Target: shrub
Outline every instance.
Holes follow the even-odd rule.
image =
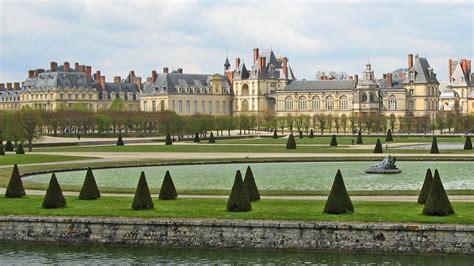
[[[177,198],[177,193],[172,179],[168,170],[166,173],[162,183],[159,195],[159,199],[164,200],[173,200]]]
[[[363,144],[363,141],[361,131],[359,131],[358,134],[356,142],[356,144]]]
[[[431,187],[433,178],[432,174],[431,169],[427,169],[425,176],[424,182],[421,189],[418,199],[418,203],[421,204],[425,204]]]
[[[348,212],[353,212],[354,210],[352,203],[346,189],[343,179],[342,175],[339,169],[338,169],[329,195],[324,208],[324,213],[333,214],[340,214]]]
[[[214,136],[212,132],[211,131],[209,139],[209,143],[215,143],[216,142]]]
[[[330,146],[337,146],[337,142],[336,135],[333,134],[331,139]]]
[[[230,212],[245,212],[251,210],[251,204],[249,196],[246,188],[242,179],[240,170],[238,170],[236,174],[233,186],[228,200],[226,209]]]
[[[314,138],[314,131],[312,128],[310,131],[309,138]]]
[[[3,148],[3,143],[0,143],[0,156],[5,155],[4,146]]]
[[[132,205],[132,209],[137,210],[148,209],[152,209],[154,208],[154,204],[149,190],[144,172],[142,170],[141,174],[135,194]]]
[[[294,137],[293,134],[290,134],[286,145],[286,149],[296,149],[296,142]]]
[[[374,153],[383,153],[382,145],[381,144],[380,139],[377,139],[373,152]]]
[[[448,198],[445,190],[442,183],[437,169],[435,172],[431,187],[425,204],[422,212],[424,215],[441,216],[445,216],[454,213],[454,210]]]
[[[170,133],[167,133],[166,136],[165,141],[165,145],[172,145],[173,143],[172,144],[172,139]]]
[[[124,143],[122,139],[122,135],[120,134],[119,134],[116,145],[119,146],[124,146]]]
[[[437,141],[436,137],[433,137],[431,148],[430,150],[430,154],[439,154],[439,150],[438,148]]]
[[[14,147],[11,141],[7,141],[5,147],[5,151],[13,152],[14,151]]]
[[[393,138],[391,129],[387,129],[389,130],[387,131],[385,140],[388,141],[393,141]]]
[[[42,204],[42,207],[47,209],[52,208],[62,208],[66,206],[66,201],[62,193],[61,187],[60,186],[57,180],[55,173],[53,173]]]
[[[249,197],[250,201],[258,201],[260,198],[259,190],[258,189],[254,178],[253,173],[249,165],[246,170],[244,181],[244,184],[247,190]]]
[[[84,200],[93,200],[97,199],[101,197],[99,189],[92,171],[90,167],[89,169],[88,167],[84,182],[79,195],[79,199]]]
[[[301,140],[304,136],[303,137],[303,133],[300,129],[299,133],[299,137]]]
[[[200,139],[199,134],[200,133],[196,132],[194,138],[194,142],[198,143],[199,141],[200,143]]]
[[[23,146],[21,143],[17,146],[16,153],[16,154],[20,155],[25,154],[25,152],[23,148]]]
[[[466,138],[464,146],[464,150],[472,150],[472,143],[471,138],[470,136],[466,136]]]
[[[25,196],[25,192],[23,184],[20,175],[17,164],[15,164],[12,172],[11,177],[6,190],[5,197],[10,198],[20,198],[24,196]]]
[[[274,139],[278,139],[277,129],[275,127],[272,138]]]

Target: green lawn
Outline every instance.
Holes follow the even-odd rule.
[[[61,209],[41,209],[42,197],[38,196],[30,196],[20,199],[14,199],[0,198],[0,215],[30,215],[53,216],[86,216],[119,217],[168,218],[194,218],[217,219],[241,219],[317,221],[373,222],[429,223],[474,224],[474,203],[452,203],[457,214],[446,217],[437,217],[425,216],[421,214],[422,206],[416,203],[396,202],[354,202],[355,211],[353,214],[337,215],[323,214],[324,201],[284,200],[264,200],[252,204],[252,211],[244,213],[229,213],[225,209],[227,199],[181,199],[169,201],[161,201],[156,199],[155,194],[155,210],[133,211],[131,207],[132,197],[107,197],[94,201],[81,201],[74,197],[67,197],[68,207]]]
[[[7,165],[20,164],[30,164],[48,162],[70,161],[90,159],[94,157],[71,156],[52,155],[48,155],[36,154],[27,153],[22,155],[12,154],[8,154],[4,156],[0,156],[0,165]]]

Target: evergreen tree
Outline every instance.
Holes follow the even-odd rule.
[[[197,132],[195,133],[194,142],[196,142],[196,143],[200,142],[200,140],[199,133]]]
[[[5,197],[10,198],[20,198],[24,196],[25,196],[25,191],[23,185],[18,168],[17,164],[15,164],[12,172],[11,177],[6,190]]]
[[[304,136],[303,137],[303,133],[300,129],[299,133],[299,137],[301,140]]]
[[[433,137],[431,148],[430,150],[430,154],[439,154],[439,150],[438,148],[437,141],[436,137]]]
[[[122,139],[122,135],[120,134],[119,134],[116,145],[119,146],[124,146],[124,143]]]
[[[339,214],[349,212],[353,212],[354,210],[352,203],[346,189],[341,172],[339,169],[338,169],[329,195],[324,208],[324,213],[333,214]]]
[[[464,150],[472,150],[472,143],[471,138],[470,136],[466,136],[466,138],[464,146]]]
[[[98,199],[101,197],[99,189],[92,171],[90,167],[87,170],[87,171],[83,185],[79,195],[79,199],[84,200],[93,200]]]
[[[245,212],[251,210],[251,202],[246,188],[242,179],[240,170],[238,170],[236,174],[233,186],[228,200],[226,209],[230,212]]]
[[[274,139],[278,139],[278,135],[277,130],[275,127],[272,138]]]
[[[167,133],[166,136],[165,141],[165,145],[172,145],[173,143],[172,144],[172,139],[170,133]]]
[[[359,130],[356,142],[356,144],[363,144],[363,141],[361,131]]]
[[[393,138],[391,129],[387,129],[389,130],[387,131],[385,140],[388,141],[393,141]]]
[[[431,187],[433,178],[432,174],[431,169],[427,169],[425,176],[424,182],[421,189],[418,199],[418,203],[421,204],[425,204]]]
[[[164,177],[160,191],[159,195],[159,199],[164,200],[173,200],[177,198],[177,193],[172,179],[170,175],[169,171],[166,171],[165,177]]]
[[[336,135],[333,134],[331,139],[330,146],[337,146],[337,142]]]
[[[286,149],[296,149],[296,142],[294,137],[293,134],[290,134],[286,145]]]
[[[211,131],[209,139],[209,143],[215,143],[216,142],[214,136],[212,132]]]
[[[314,131],[312,128],[310,131],[309,138],[314,138]]]
[[[5,151],[12,152],[14,151],[14,147],[11,141],[7,141],[5,147]]]
[[[42,207],[47,209],[52,208],[61,208],[66,207],[66,201],[62,193],[62,191],[60,186],[57,180],[55,173],[53,173],[42,204]]]
[[[445,190],[442,183],[437,169],[436,169],[430,190],[425,204],[422,213],[425,215],[440,216],[444,216],[449,215],[454,213],[454,210],[448,198]]]
[[[244,184],[247,190],[249,197],[250,201],[257,201],[260,199],[260,195],[254,178],[253,173],[249,165],[246,170],[244,181]]]
[[[0,143],[0,156],[5,155],[4,146],[3,148],[3,143]]]
[[[154,204],[149,190],[144,172],[142,170],[141,174],[137,187],[133,201],[132,205],[132,209],[137,210],[148,209],[152,209],[154,208]]]
[[[23,148],[23,146],[21,143],[17,146],[16,153],[16,154],[20,155],[25,154],[25,152]]]
[[[383,153],[382,145],[381,144],[380,139],[377,139],[376,144],[374,148],[373,153]]]

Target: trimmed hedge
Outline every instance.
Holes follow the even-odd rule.
[[[391,129],[387,129],[389,130],[387,131],[385,141],[393,141],[393,138]]]
[[[277,130],[275,127],[272,138],[274,139],[278,139],[278,135]]]
[[[314,138],[314,131],[312,128],[310,131],[309,138]]]
[[[66,207],[66,201],[62,193],[61,187],[60,186],[57,180],[55,173],[53,173],[42,204],[42,207],[47,209],[54,208],[61,208]]]
[[[464,146],[464,148],[462,149],[467,150],[472,150],[472,143],[471,138],[470,136],[466,136],[466,138]]]
[[[5,197],[10,198],[20,198],[26,195],[17,164],[15,164],[12,172],[11,177],[6,190]]]
[[[99,189],[92,171],[90,167],[88,167],[84,182],[79,195],[79,199],[84,200],[93,200],[98,199],[101,197]]]
[[[4,146],[3,148],[3,143],[0,143],[0,156],[5,155]]]
[[[437,141],[436,137],[433,137],[432,142],[431,148],[430,150],[430,154],[439,154],[439,150],[438,148]]]
[[[425,204],[430,190],[431,188],[433,177],[431,170],[432,169],[427,169],[425,176],[424,182],[421,189],[418,199],[418,203],[421,204]]]
[[[123,141],[122,136],[123,135],[119,134],[116,145],[119,146],[124,146],[124,142]]]
[[[215,143],[216,142],[214,136],[212,132],[211,131],[210,136],[208,142],[211,143]]]
[[[329,195],[324,208],[324,213],[333,214],[340,214],[349,212],[353,212],[354,210],[352,203],[346,189],[341,172],[338,168],[335,178]]]
[[[227,203],[226,209],[230,212],[246,212],[251,210],[251,202],[246,188],[242,179],[240,170],[237,170],[233,186]]]
[[[301,140],[304,136],[303,137],[303,133],[300,129],[299,133],[299,137]]]
[[[12,152],[14,151],[14,146],[11,141],[7,141],[5,145],[5,151]]]
[[[424,215],[439,216],[446,216],[454,213],[454,210],[448,198],[445,190],[442,183],[437,168],[435,172],[430,191],[428,195],[427,199],[422,212]]]
[[[291,133],[288,138],[287,144],[286,145],[286,149],[296,149],[296,142],[294,137],[292,133]]]
[[[167,133],[166,136],[165,141],[165,145],[172,145],[173,143],[172,144],[172,139],[170,133]]]
[[[142,171],[133,200],[132,205],[132,209],[135,210],[152,209],[154,208],[154,204],[149,190],[144,172]]]
[[[358,131],[358,136],[357,137],[356,144],[363,144],[363,141],[361,131]]]
[[[259,191],[256,184],[252,171],[249,165],[246,170],[244,181],[244,184],[247,190],[249,197],[250,201],[256,201],[260,200],[260,196]]]
[[[333,134],[331,139],[330,146],[337,146],[337,142],[336,135]]]
[[[380,139],[377,139],[373,152],[374,153],[383,153],[382,145],[381,144]]]
[[[169,172],[167,170],[161,186],[159,195],[159,199],[164,200],[173,200],[177,198],[177,194],[173,181]]]
[[[197,132],[195,132],[194,141],[195,142],[197,143],[201,141],[200,140],[199,133]]]
[[[21,143],[17,146],[16,153],[16,154],[20,155],[25,154],[25,152],[22,144]]]

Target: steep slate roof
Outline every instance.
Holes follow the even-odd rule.
[[[283,89],[286,91],[310,91],[333,90],[352,90],[356,85],[355,80],[313,80],[309,81],[303,80],[297,80],[292,82]]]
[[[456,67],[451,77],[450,84],[452,86],[458,87],[456,86],[463,87],[470,86],[471,84],[470,76],[469,74],[471,73],[465,73],[462,68],[460,63],[459,61],[456,65]]]
[[[235,73],[234,78],[235,79],[245,79],[249,78],[250,75],[249,72],[246,67],[245,63],[242,60],[239,65],[234,73]]]
[[[416,55],[414,59],[413,66],[409,71],[414,69],[415,73],[415,78],[412,83],[419,84],[423,84],[428,83],[435,84],[439,84],[439,82],[436,77],[436,75],[433,71],[431,76],[430,77],[429,70],[430,66],[426,58],[423,58]],[[409,74],[403,83],[410,83],[409,76]]]
[[[156,80],[154,84],[149,84],[147,82],[144,86],[143,93],[146,94],[173,94],[177,93],[177,88],[182,86],[183,92],[185,88],[189,87],[191,92],[185,94],[192,94],[192,89],[197,88],[199,92],[201,88],[210,88],[211,84],[211,75],[207,74],[192,74],[178,73],[174,72],[172,73],[159,73]],[[223,80],[223,88],[226,93],[230,94],[232,90],[231,89],[228,81],[225,76],[221,76]]]

